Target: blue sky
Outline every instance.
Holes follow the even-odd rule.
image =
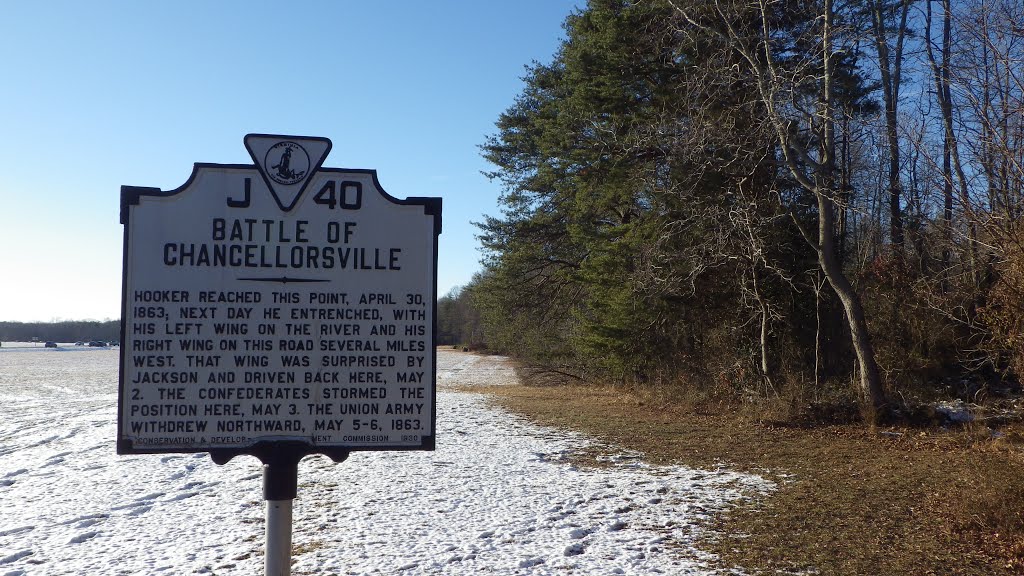
[[[521,90],[525,64],[550,61],[564,35],[562,23],[582,0],[489,0],[265,2],[261,1],[61,2],[6,2],[0,28],[4,80],[0,95],[0,275],[0,320],[108,319],[120,317],[122,229],[117,217],[121,184],[172,189],[184,183],[194,162],[251,163],[242,141],[245,134],[258,132],[328,137],[334,144],[325,166],[376,169],[383,188],[396,197],[437,196],[444,198],[444,228],[439,247],[438,294],[466,283],[480,266],[473,222],[496,212],[500,187],[479,173],[489,168],[477,149]]]

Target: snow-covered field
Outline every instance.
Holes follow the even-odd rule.
[[[340,465],[322,457],[309,457],[299,465],[299,496],[294,505],[293,574],[578,574],[714,574],[709,557],[691,545],[715,512],[772,489],[771,482],[729,471],[647,466],[634,455],[603,447],[609,466],[581,467],[571,463],[571,454],[595,444],[583,436],[539,427],[488,406],[482,396],[452,391],[453,384],[505,384],[515,377],[506,360],[443,350],[438,355],[438,441],[434,453],[356,453]],[[260,462],[247,456],[218,467],[204,454],[116,456],[117,349],[12,347],[7,342],[0,350],[0,576],[27,575],[190,574],[261,575],[264,533]]]

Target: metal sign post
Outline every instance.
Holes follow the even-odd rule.
[[[297,462],[290,466],[279,464],[263,464],[263,490],[266,503],[266,527],[265,572],[266,576],[290,576],[292,516],[292,501],[296,497],[297,473]]]
[[[298,459],[286,456],[269,461],[263,465],[263,492],[266,503],[266,529],[265,572],[266,576],[290,576],[292,523],[292,503],[297,494],[297,475]]]
[[[292,515],[292,499],[287,499],[267,500],[266,523],[266,543],[265,572],[266,576],[290,576]]]
[[[243,140],[254,164],[196,164],[188,181],[175,190],[123,186],[121,201],[124,247],[117,449],[120,454],[208,452],[219,465],[238,455],[254,455],[264,463],[264,496],[267,501],[266,574],[289,574],[291,539],[291,503],[296,496],[298,462],[308,454],[324,454],[341,463],[352,450],[433,450],[436,412],[436,280],[437,242],[441,229],[441,198],[394,198],[382,190],[375,171],[322,167],[332,145],[327,138],[250,134]]]

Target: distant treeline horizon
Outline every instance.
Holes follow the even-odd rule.
[[[35,340],[43,341],[64,342],[92,341],[96,340],[111,341],[120,339],[120,320],[96,321],[87,320],[83,321],[33,322],[14,322],[6,321],[0,322],[0,342],[29,342]]]

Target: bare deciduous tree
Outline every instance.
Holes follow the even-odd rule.
[[[779,31],[773,28],[774,22],[771,13],[776,6],[768,0],[744,3],[715,0],[702,14],[673,4],[692,26],[704,32],[718,33],[745,62],[768,122],[777,139],[782,161],[794,180],[815,199],[817,211],[817,231],[808,230],[794,217],[806,240],[816,252],[819,266],[843,307],[859,369],[859,389],[865,413],[870,421],[876,421],[887,403],[861,300],[841,267],[835,244],[835,218],[838,193],[836,184],[835,91],[834,10],[832,0],[823,0],[816,51],[802,59],[790,49],[788,66],[782,66],[776,53]],[[741,29],[737,24],[750,17],[757,25]],[[815,132],[813,139],[805,137],[808,130]],[[809,107],[803,119],[799,117],[805,106]]]

